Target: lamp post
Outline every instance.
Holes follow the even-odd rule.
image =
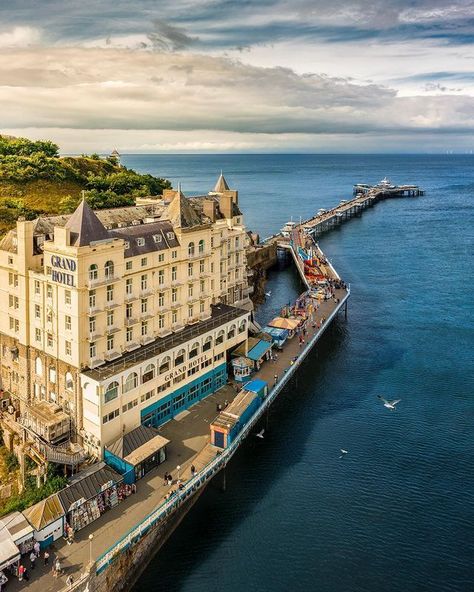
[[[90,565],[92,565],[92,544],[94,536],[93,533],[90,533],[88,539],[89,537],[89,551],[90,561]]]
[[[177,467],[177,480],[179,484],[180,478],[180,471],[181,467],[179,464]]]

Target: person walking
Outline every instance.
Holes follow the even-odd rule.
[[[35,541],[34,546],[33,548],[37,558],[39,557],[40,553],[40,543],[37,541]]]
[[[57,558],[54,564],[54,570],[53,574],[55,577],[59,577],[61,573],[61,564],[59,558]]]
[[[44,566],[47,566],[49,563],[49,558],[50,556],[48,551],[46,550],[45,549],[44,556]]]
[[[196,473],[196,469],[194,465],[192,464],[190,468],[192,477],[194,477]]]
[[[31,569],[33,570],[35,567],[35,562],[37,557],[34,551],[33,550],[30,554]]]
[[[73,575],[71,574],[67,577],[66,581],[66,585],[67,584],[69,588],[72,588],[74,581]]]
[[[18,570],[18,580],[21,581],[23,580],[25,572],[26,571],[24,566],[21,564],[20,563]]]

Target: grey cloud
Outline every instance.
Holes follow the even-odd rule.
[[[147,35],[154,48],[162,50],[172,51],[181,50],[189,47],[198,41],[198,37],[189,36],[182,28],[171,25],[161,20],[154,20],[153,24],[155,30]]]

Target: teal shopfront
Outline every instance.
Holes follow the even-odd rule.
[[[181,387],[153,404],[145,408],[141,412],[141,423],[149,427],[157,427],[168,421],[181,412],[214,392],[226,384],[227,380],[227,366],[225,362],[212,370]]]

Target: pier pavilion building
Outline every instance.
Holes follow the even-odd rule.
[[[41,217],[32,221],[21,220],[0,242],[0,309],[1,425],[7,445],[21,456],[29,456],[39,465],[39,475],[49,461],[77,466],[87,455],[102,459],[104,448],[141,424],[157,427],[225,384],[230,350],[247,339],[251,305],[247,280],[245,249],[247,237],[236,191],[230,190],[222,174],[212,193],[188,199],[180,190],[166,190],[163,196],[138,200],[135,206],[93,212],[84,200],[72,215]]]

